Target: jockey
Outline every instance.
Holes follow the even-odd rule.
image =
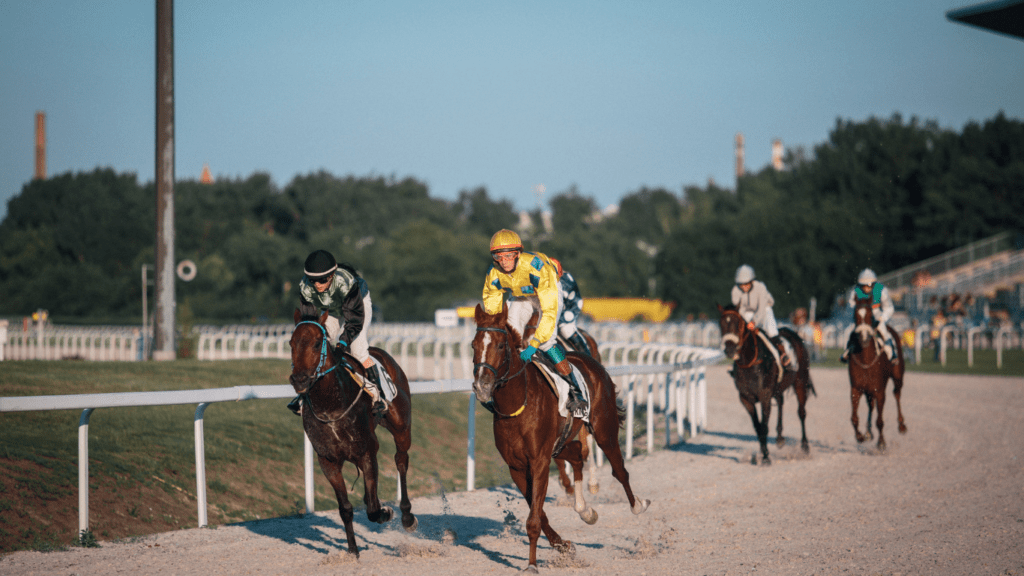
[[[576,351],[594,357],[587,342],[578,331],[577,322],[582,311],[583,301],[579,288],[573,276],[567,271],[563,269],[561,264],[557,259],[549,258],[555,265],[560,274],[560,291],[562,303],[562,312],[558,319],[558,333],[572,344]]]
[[[378,367],[369,356],[367,334],[372,317],[372,305],[368,287],[364,279],[350,266],[344,263],[339,265],[332,254],[324,250],[316,250],[307,257],[304,266],[304,275],[299,284],[300,300],[300,309],[305,316],[312,308],[318,312],[327,311],[329,315],[325,324],[328,337],[332,345],[336,344],[336,355],[347,351],[360,362],[365,369],[366,378],[374,385],[365,387],[373,402],[372,414],[382,415],[389,408],[384,398]],[[298,414],[299,399],[288,405]]]
[[[521,333],[535,310],[539,309],[540,315],[536,331],[520,355],[523,362],[529,362],[538,349],[544,352],[555,365],[556,370],[569,384],[570,390],[566,408],[573,413],[586,408],[584,397],[570,365],[565,357],[565,349],[557,342],[556,331],[557,322],[562,313],[562,300],[557,266],[550,258],[541,253],[524,252],[520,236],[511,230],[503,229],[493,235],[489,246],[493,261],[486,277],[482,295],[483,308],[487,314],[498,314],[508,298],[509,323]]]
[[[857,299],[872,298],[872,312],[875,322],[876,330],[883,340],[886,353],[890,361],[895,360],[896,348],[886,323],[894,314],[895,310],[893,302],[888,289],[878,282],[876,274],[871,269],[866,268],[858,275],[857,284],[851,291],[848,298],[848,306],[854,308]],[[840,358],[840,362],[847,363],[850,352],[856,344],[855,335],[851,333],[847,346]]]
[[[756,280],[755,271],[751,266],[744,264],[737,269],[735,276],[735,284],[732,289],[731,296],[732,302],[741,316],[748,324],[748,329],[753,330],[757,327],[761,328],[778,350],[779,354],[779,359],[783,367],[789,369],[791,364],[778,331],[772,307],[775,301],[764,283]]]

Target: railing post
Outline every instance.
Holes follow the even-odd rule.
[[[475,393],[471,392],[469,397],[468,416],[467,445],[467,470],[466,481],[467,491],[475,491],[475,420],[476,398]]]
[[[974,354],[974,336],[982,331],[982,327],[973,327],[968,330],[967,335],[968,357],[968,366],[973,368]]]
[[[304,440],[304,474],[305,496],[306,513],[311,514],[315,511],[314,494],[314,478],[313,457],[314,453],[312,445],[308,437],[304,432],[303,436]]]
[[[93,408],[84,409],[80,417],[78,442],[79,472],[79,539],[89,527],[89,490],[88,433],[89,421]]]
[[[626,415],[626,434],[625,438],[626,442],[625,454],[626,460],[631,460],[633,454],[634,400],[635,395],[634,390],[634,376],[628,376],[628,385]]]
[[[198,513],[198,526],[202,528],[208,525],[205,462],[204,419],[204,412],[210,403],[200,403],[195,410],[194,429],[196,473],[196,489]]]

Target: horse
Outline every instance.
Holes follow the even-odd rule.
[[[877,331],[873,325],[872,298],[856,298],[854,310],[854,330],[857,336],[854,346],[849,355],[848,370],[851,388],[852,422],[857,442],[860,443],[873,438],[871,430],[872,411],[877,407],[878,450],[884,450],[886,446],[883,431],[883,410],[888,379],[894,380],[893,395],[896,400],[898,415],[899,433],[905,434],[907,430],[901,408],[901,392],[903,383],[904,367],[902,348],[899,337],[892,327],[887,327],[896,348],[896,362],[891,362],[874,336]],[[858,415],[860,396],[864,394],[868,407],[868,412],[865,435],[860,432]]]
[[[371,400],[348,370],[353,370],[362,378],[366,376],[362,364],[354,359],[344,360],[334,357],[324,324],[327,319],[327,312],[320,316],[304,316],[296,309],[294,316],[296,324],[290,342],[293,367],[290,382],[302,399],[302,419],[305,432],[318,456],[321,469],[334,489],[347,538],[348,552],[359,557],[353,529],[353,507],[349,500],[342,469],[345,462],[353,462],[364,479],[366,512],[369,520],[381,524],[390,522],[395,514],[392,508],[381,505],[377,495],[379,443],[375,430],[379,420],[371,415]],[[409,461],[408,451],[411,445],[411,396],[407,377],[395,360],[384,350],[372,347],[368,351],[389,374],[398,391],[380,422],[394,437],[396,448],[394,459],[398,472],[401,491],[400,506],[403,527],[411,533],[417,529],[418,521],[412,513],[406,478]]]
[[[542,531],[553,548],[563,553],[574,550],[571,542],[564,540],[553,530],[543,509],[547,490],[550,462],[555,455],[572,465],[576,487],[574,509],[585,523],[594,524],[599,515],[585,502],[581,488],[583,471],[583,444],[576,438],[585,423],[570,416],[570,422],[559,415],[557,398],[538,366],[532,362],[524,364],[519,355],[523,336],[509,323],[507,306],[495,315],[487,314],[479,304],[474,312],[477,328],[473,343],[473,388],[478,400],[493,413],[493,430],[496,447],[509,468],[510,475],[529,505],[530,511],[526,525],[529,542],[528,572],[537,573],[536,550],[539,536]],[[618,441],[618,431],[624,421],[624,411],[617,403],[615,385],[600,363],[585,355],[569,352],[566,359],[580,371],[591,396],[590,425],[596,444],[605,452],[615,477],[623,487],[633,513],[642,514],[651,502],[634,496]],[[566,428],[569,432],[559,451],[554,451]]]
[[[775,399],[778,405],[776,445],[780,447],[785,444],[782,421],[783,393],[790,388],[796,393],[802,432],[801,445],[803,452],[809,453],[809,445],[805,427],[806,411],[805,406],[809,393],[817,396],[809,374],[807,351],[801,339],[794,331],[784,327],[778,333],[791,344],[799,367],[796,371],[784,370],[780,380],[778,364],[772,352],[756,331],[749,328],[734,305],[724,307],[717,305],[721,315],[719,322],[724,355],[734,361],[732,375],[742,404],[749,414],[759,441],[762,455],[762,465],[771,465],[767,444],[768,426],[771,410],[771,399]],[[758,419],[756,408],[758,402],[761,406],[762,418]]]

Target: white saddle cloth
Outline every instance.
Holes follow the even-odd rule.
[[[565,378],[549,368],[543,363],[535,362],[550,378],[554,384],[557,391],[559,414],[563,417],[568,417],[568,412],[566,406],[569,394],[569,385]],[[590,391],[581,373],[577,367],[573,365],[572,369],[576,379],[579,384],[586,403],[586,408],[577,411],[572,415],[575,417],[589,423],[589,417],[591,402]]]

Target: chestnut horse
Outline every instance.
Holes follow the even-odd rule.
[[[364,479],[366,512],[369,520],[382,524],[392,521],[394,513],[390,507],[382,506],[377,495],[378,469],[377,456],[379,445],[375,430],[378,420],[372,416],[370,399],[346,368],[353,368],[360,378],[366,376],[362,364],[354,359],[344,363],[335,357],[324,326],[327,316],[302,316],[297,309],[294,314],[296,325],[290,341],[293,370],[289,381],[302,399],[301,413],[305,432],[317,454],[322,471],[334,489],[347,536],[348,551],[358,557],[358,550],[353,529],[353,507],[349,500],[342,469],[344,462],[353,462]],[[403,526],[409,532],[416,531],[418,523],[411,511],[406,479],[409,461],[408,452],[411,445],[411,397],[407,377],[388,352],[370,347],[370,353],[388,373],[399,391],[383,417],[382,425],[393,435],[396,446],[395,463],[398,471],[401,490],[400,506]]]
[[[891,362],[877,341],[872,312],[872,298],[856,299],[854,310],[854,330],[857,336],[854,347],[849,356],[848,371],[850,380],[852,412],[851,419],[858,444],[872,438],[871,423],[873,410],[877,408],[878,450],[884,450],[886,446],[883,431],[883,411],[888,381],[891,377],[894,383],[893,394],[897,404],[899,432],[904,435],[907,430],[902,413],[900,403],[904,372],[902,347],[898,336],[892,327],[887,326],[895,346],[896,362]],[[860,433],[858,416],[859,404],[862,393],[868,404],[868,413],[866,425],[866,434]]]
[[[565,553],[573,549],[571,542],[564,540],[553,530],[543,509],[548,483],[550,465],[553,455],[569,462],[573,469],[575,484],[575,510],[586,523],[594,524],[598,514],[585,502],[581,488],[583,471],[583,444],[576,438],[585,423],[575,418],[571,419],[569,437],[557,455],[553,453],[567,421],[558,413],[558,399],[535,362],[524,363],[519,356],[522,340],[521,334],[509,324],[507,307],[496,315],[488,315],[479,304],[475,312],[477,331],[473,343],[474,379],[473,388],[477,397],[493,414],[493,429],[496,447],[509,468],[510,474],[531,509],[526,524],[530,550],[527,571],[537,572],[536,549],[541,530],[553,548]],[[596,442],[608,458],[614,477],[622,484],[634,515],[644,512],[651,502],[634,497],[618,441],[618,432],[625,414],[617,403],[615,385],[600,363],[585,355],[570,352],[566,359],[582,373],[591,397],[590,425]]]
[[[760,444],[763,465],[771,465],[767,446],[768,428],[771,411],[771,400],[775,398],[778,408],[776,445],[782,447],[785,443],[782,420],[783,393],[792,386],[798,401],[798,414],[802,428],[801,447],[805,453],[810,451],[805,428],[806,411],[805,406],[809,393],[816,395],[809,373],[808,354],[799,335],[787,328],[781,328],[778,333],[790,343],[798,366],[796,371],[784,370],[780,381],[778,364],[772,352],[755,330],[750,330],[735,306],[719,307],[723,350],[726,357],[734,360],[732,374],[741,402],[750,416]],[[761,406],[762,418],[758,419],[756,408],[758,402]]]

